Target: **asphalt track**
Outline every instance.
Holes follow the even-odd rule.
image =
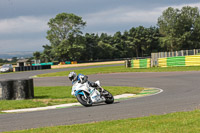
[[[5,131],[16,130],[41,127],[61,125],[68,125],[81,123],[85,123],[108,120],[115,120],[120,119],[140,117],[152,115],[156,115],[169,113],[181,111],[188,111],[196,109],[199,109],[200,99],[200,71],[192,71],[190,72],[166,72],[132,73],[121,73],[107,74],[89,75],[89,80],[93,81],[100,80],[102,85],[109,86],[129,86],[152,87],[160,88],[164,91],[157,95],[139,98],[135,98],[114,103],[110,105],[102,104],[86,108],[87,107],[80,106],[69,108],[31,112],[20,113],[6,114],[0,114],[0,132]],[[66,77],[54,77],[52,78],[38,78],[34,79],[35,86],[52,86],[67,85],[71,85],[71,84]]]

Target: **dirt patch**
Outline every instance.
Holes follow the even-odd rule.
[[[125,62],[123,61],[111,61],[109,62],[102,62],[88,63],[74,64],[59,65],[52,66],[52,68],[62,68],[73,67],[88,66],[100,65],[115,64],[121,64]]]

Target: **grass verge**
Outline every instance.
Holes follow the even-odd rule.
[[[86,75],[94,74],[111,73],[128,72],[166,72],[183,71],[200,71],[200,66],[183,67],[165,67],[167,68],[156,67],[140,69],[126,68],[123,66],[113,66],[111,67],[107,67],[95,68],[83,69],[77,70],[73,70],[77,73],[82,73]],[[36,76],[40,77],[52,77],[61,76],[65,76],[70,72],[68,71],[64,71],[62,72],[50,73],[38,75]]]
[[[0,74],[8,74],[13,73],[15,72],[0,72]]]
[[[132,118],[121,120],[105,121],[101,122],[97,122],[84,124],[80,124],[63,126],[48,127],[42,128],[23,130],[19,131],[13,131],[16,133],[26,133],[24,132],[33,133],[58,133],[56,132],[63,133],[67,132],[70,133],[103,133],[101,132],[110,133],[133,133],[131,132],[138,133],[178,133],[195,132],[195,133],[200,131],[200,113],[199,109],[194,111],[188,112],[180,112],[163,115],[153,116],[138,118]]]
[[[61,104],[72,103],[77,102],[77,101],[76,97],[72,96],[71,93],[71,86],[59,86],[55,87],[35,87],[34,90],[35,99],[25,100],[0,100],[0,113],[2,110],[21,109],[26,108],[41,107],[55,105]],[[143,90],[145,88],[139,87],[129,87],[111,86],[105,86],[104,88],[110,92],[114,95],[122,94],[126,93],[137,94]]]

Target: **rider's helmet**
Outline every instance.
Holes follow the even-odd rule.
[[[75,81],[77,78],[77,74],[74,72],[70,72],[68,76],[68,77],[71,81]]]

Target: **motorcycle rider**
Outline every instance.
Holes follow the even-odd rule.
[[[97,87],[98,85],[96,83],[88,81],[88,76],[82,74],[78,74],[78,75],[74,72],[70,72],[68,76],[68,77],[70,80],[70,82],[71,80],[73,85],[77,80],[79,84],[80,82],[82,84],[86,82],[87,80],[88,82],[88,84],[92,87]]]
[[[97,88],[100,90],[101,95],[108,95],[108,93],[103,91],[105,90],[97,85],[99,84],[97,84],[93,82],[88,81],[88,76],[82,74],[78,74],[78,75],[74,72],[70,72],[68,76],[69,80],[72,81],[72,85],[76,82],[83,84],[83,83],[88,82],[89,86]]]

